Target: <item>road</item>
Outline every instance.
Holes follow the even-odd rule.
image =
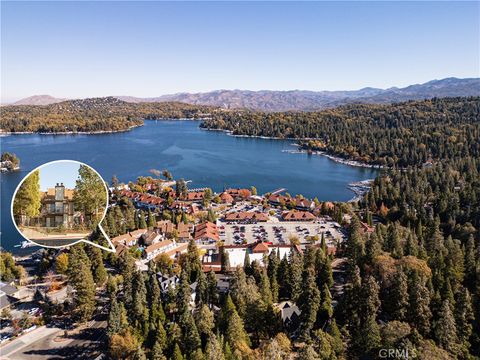
[[[63,337],[63,330],[58,328],[48,328],[43,326],[35,330],[16,339],[0,348],[0,356],[2,360],[8,360],[47,359],[51,360],[70,359],[93,359],[106,349],[106,341],[105,330],[107,323],[105,320],[94,320],[79,328],[70,331],[66,338]]]

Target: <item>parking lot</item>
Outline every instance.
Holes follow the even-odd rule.
[[[227,245],[239,245],[243,243],[253,243],[260,240],[282,245],[289,244],[292,237],[298,238],[302,244],[308,243],[311,238],[317,236],[320,242],[322,232],[328,245],[333,246],[342,241],[344,237],[340,227],[337,223],[323,219],[313,222],[288,222],[275,220],[277,221],[261,222],[254,224],[221,223],[219,227],[221,240]]]

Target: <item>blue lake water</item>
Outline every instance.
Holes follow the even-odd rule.
[[[283,141],[229,136],[222,132],[200,130],[198,121],[146,121],[144,126],[122,133],[90,135],[40,135],[36,134],[14,135],[0,138],[2,151],[14,152],[21,159],[21,171],[0,174],[1,192],[1,246],[8,250],[14,250],[13,246],[22,240],[11,221],[10,212],[11,198],[16,187],[23,177],[34,168],[48,161],[64,159],[78,160],[93,166],[109,183],[113,174],[121,181],[127,182],[141,176],[151,175],[150,169],[168,169],[175,178],[184,178],[191,181],[190,188],[207,186],[218,192],[225,187],[245,187],[256,186],[260,194],[280,188],[287,188],[292,195],[300,193],[307,197],[333,201],[347,201],[354,195],[347,187],[350,182],[373,178],[378,174],[378,170],[354,167],[338,163],[319,155],[293,154],[281,150],[293,150],[292,140]]]

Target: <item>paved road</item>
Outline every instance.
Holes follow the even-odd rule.
[[[92,359],[99,355],[101,351],[106,349],[106,343],[105,328],[108,322],[104,321],[92,321],[85,326],[78,332],[74,331],[65,339],[62,337],[63,330],[56,328],[50,328],[42,327],[13,341],[0,349],[1,359],[9,360],[46,359],[52,360],[69,359]]]

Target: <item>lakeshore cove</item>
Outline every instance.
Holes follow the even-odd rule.
[[[348,188],[351,183],[375,178],[381,170],[352,166],[338,162],[321,155],[298,152],[293,140],[280,140],[230,136],[221,131],[206,131],[199,128],[200,121],[160,120],[147,120],[144,125],[125,132],[94,134],[21,134],[1,137],[2,151],[14,153],[20,158],[21,171],[1,173],[1,244],[4,249],[18,253],[20,248],[15,248],[23,239],[13,225],[10,215],[10,205],[13,192],[23,177],[37,166],[50,161],[65,159],[77,160],[92,166],[109,182],[114,174],[122,182],[127,182],[141,176],[152,176],[150,169],[168,169],[176,179],[183,178],[190,181],[189,188],[209,187],[218,192],[226,188],[248,187],[255,186],[260,194],[285,187],[291,195],[301,194],[309,198],[317,198],[322,201],[348,201],[356,195]]]

